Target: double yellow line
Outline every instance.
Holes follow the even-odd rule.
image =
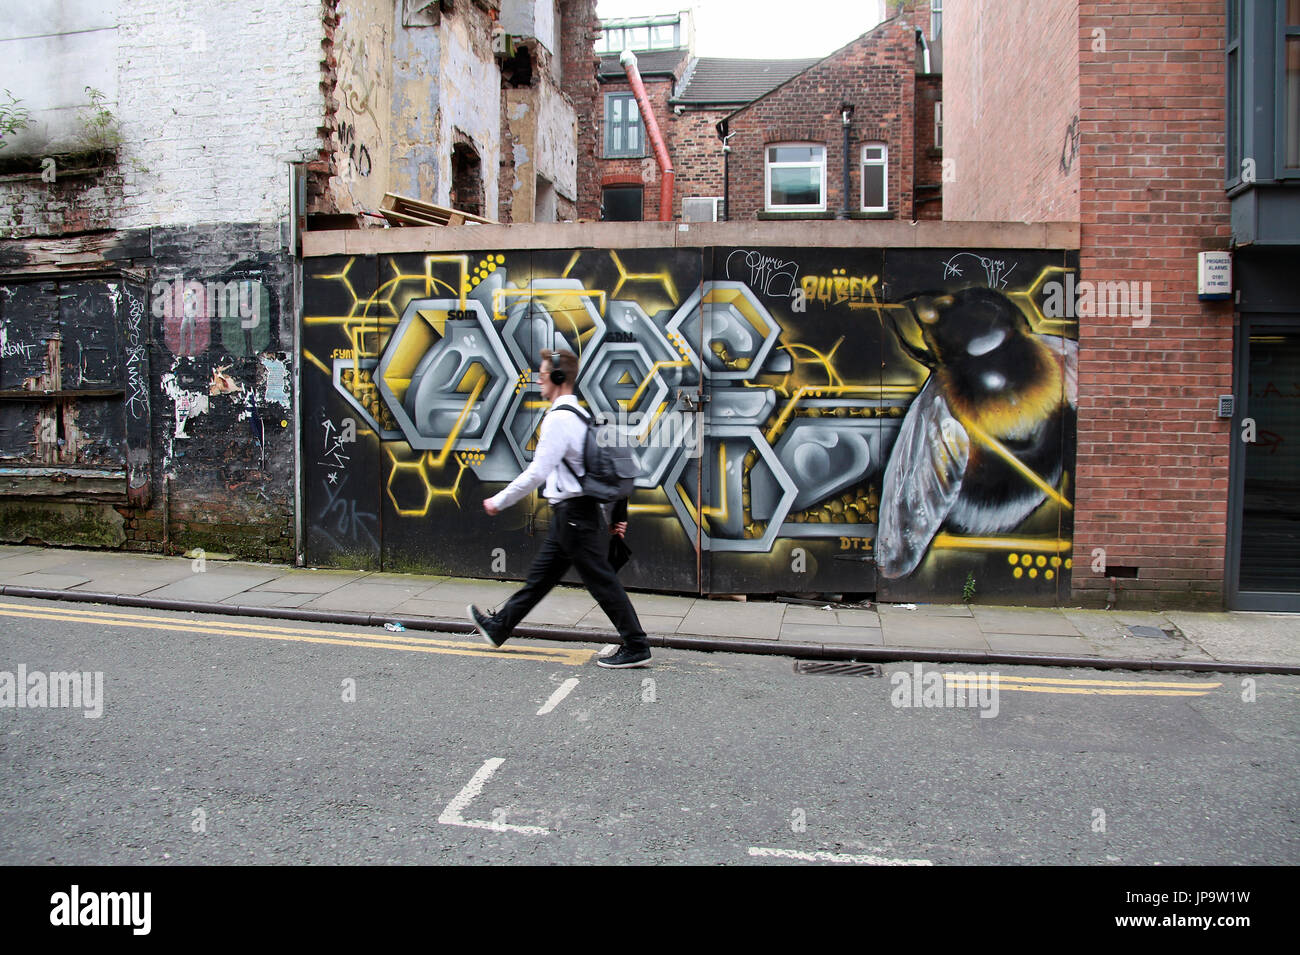
[[[0,616],[44,620],[53,620],[98,625],[196,633],[309,643],[324,644],[515,660],[531,660],[575,666],[588,662],[596,651],[588,649],[512,646],[490,651],[481,643],[397,635],[386,631],[382,634],[349,633],[304,627],[284,627],[232,621],[210,622],[187,619],[172,619],[151,615],[66,608],[48,608],[0,602]]]
[[[1017,677],[990,673],[944,673],[945,684],[958,688],[975,690],[982,685],[987,688],[995,678],[999,691],[1115,696],[1133,695],[1144,696],[1205,696],[1224,684],[1217,682],[1180,682],[1101,680]]]

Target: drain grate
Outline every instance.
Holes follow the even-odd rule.
[[[793,669],[796,674],[813,675],[836,675],[858,677],[881,677],[883,673],[881,666],[871,664],[859,663],[804,661],[795,661]]]

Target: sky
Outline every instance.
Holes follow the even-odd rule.
[[[762,58],[807,58],[827,55],[873,27],[880,21],[880,0],[598,0],[598,16],[603,19],[671,14],[687,8],[694,12],[697,55],[713,57]]]

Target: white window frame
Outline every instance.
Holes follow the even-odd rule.
[[[864,212],[885,212],[889,210],[888,171],[888,144],[881,142],[870,142],[862,144],[860,155],[859,173],[860,171],[860,209]],[[866,201],[866,171],[869,166],[881,168],[882,181],[883,185],[882,194],[883,205],[879,206],[867,206]],[[867,149],[881,149],[881,155],[879,159],[868,159]]]
[[[934,128],[934,145],[936,149],[942,149],[942,100],[935,101]]]
[[[764,186],[765,212],[824,212],[827,208],[827,153],[825,144],[808,142],[780,142],[765,144],[764,149]],[[771,173],[773,168],[810,168],[815,166],[820,172],[820,202],[815,205],[777,205],[772,202],[771,184]],[[769,150],[782,147],[802,147],[820,150],[821,157],[819,162],[772,162]]]

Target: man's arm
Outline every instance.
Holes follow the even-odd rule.
[[[555,469],[561,465],[566,448],[562,430],[548,415],[543,421],[533,460],[523,472],[501,492],[484,502],[484,509],[491,515],[511,506],[544,482]]]

